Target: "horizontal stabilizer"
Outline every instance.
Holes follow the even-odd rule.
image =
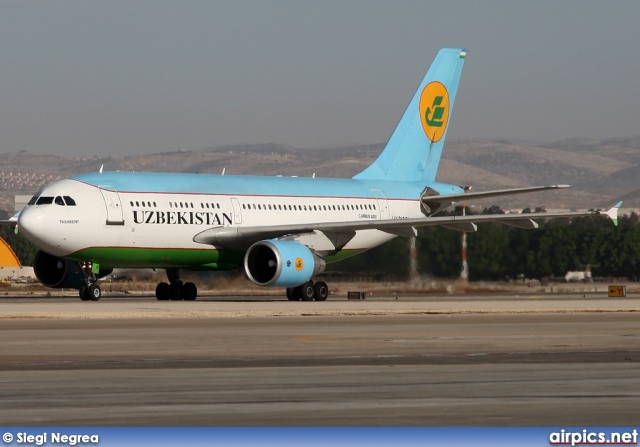
[[[455,203],[461,201],[495,197],[500,196],[512,195],[528,193],[539,192],[548,190],[563,189],[571,187],[571,185],[551,185],[547,186],[541,186],[520,188],[499,190],[480,192],[469,192],[461,194],[425,195],[421,197],[422,202],[437,203]]]

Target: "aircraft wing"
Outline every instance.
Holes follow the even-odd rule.
[[[621,201],[609,210],[603,211],[509,214],[428,217],[409,219],[397,219],[318,223],[278,225],[274,226],[239,227],[217,227],[208,229],[198,234],[193,238],[194,242],[236,249],[249,247],[253,243],[266,239],[316,232],[321,232],[326,234],[351,233],[360,230],[375,229],[402,236],[416,236],[416,227],[433,226],[441,226],[456,230],[472,232],[477,230],[476,223],[489,222],[499,222],[506,225],[524,228],[537,228],[537,224],[533,219],[567,218],[584,217],[602,215],[609,217],[617,226],[617,214],[622,202]]]
[[[18,219],[20,212],[19,212],[10,218],[6,220],[0,220],[0,225],[5,225],[16,226],[18,222]]]

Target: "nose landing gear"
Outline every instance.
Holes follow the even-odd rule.
[[[101,297],[101,290],[97,283],[97,278],[95,273],[99,268],[98,264],[94,264],[90,262],[82,262],[78,264],[85,278],[85,285],[81,286],[79,290],[79,295],[82,301],[98,301]]]

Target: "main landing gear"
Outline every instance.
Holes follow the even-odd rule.
[[[85,278],[85,285],[81,286],[79,290],[79,295],[82,301],[98,301],[101,296],[101,289],[97,283],[97,279],[94,271],[92,262],[81,262],[79,266]]]
[[[185,300],[192,301],[196,299],[197,295],[197,288],[195,284],[191,282],[184,283],[180,280],[178,269],[167,269],[166,272],[169,283],[162,282],[157,285],[155,294],[158,300]]]
[[[321,281],[314,283],[311,280],[299,286],[285,289],[288,300],[295,301],[313,301],[314,299],[317,301],[325,301],[327,298],[329,293],[327,284]]]

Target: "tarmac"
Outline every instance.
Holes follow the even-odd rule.
[[[640,295],[614,299],[600,293],[558,294],[486,294],[464,295],[383,295],[356,301],[334,296],[325,302],[290,302],[278,297],[203,297],[194,302],[161,302],[145,296],[110,295],[97,302],[82,302],[76,297],[0,297],[0,419],[3,425],[100,426],[463,426],[473,425],[528,426],[636,425],[640,386]]]

